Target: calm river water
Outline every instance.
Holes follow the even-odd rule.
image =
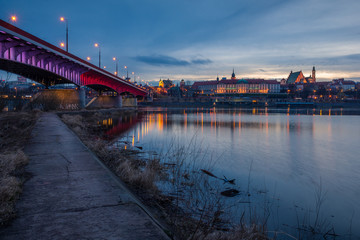
[[[202,164],[207,161],[211,161],[212,172],[219,176],[225,176],[229,179],[236,179],[236,188],[245,191],[250,186],[251,197],[260,199],[260,195],[265,195],[271,204],[270,228],[284,229],[290,232],[292,227],[299,226],[297,219],[301,221],[305,218],[310,222],[315,221],[316,193],[323,193],[324,201],[321,205],[320,215],[321,219],[334,226],[335,232],[347,238],[350,231],[358,237],[360,233],[360,121],[360,115],[347,115],[343,110],[302,110],[292,111],[288,109],[278,112],[265,109],[251,109],[247,110],[233,109],[217,109],[187,109],[177,110],[155,109],[146,109],[140,120],[118,141],[125,141],[134,146],[141,146],[144,151],[164,151],[175,144],[187,146],[189,143],[198,148],[203,155],[202,159],[188,159]],[[228,200],[234,201],[235,197]]]

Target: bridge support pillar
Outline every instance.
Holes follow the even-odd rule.
[[[85,88],[83,87],[79,87],[79,103],[80,109],[84,109],[86,105]]]
[[[119,94],[118,93],[117,100],[117,106],[118,108],[122,108],[123,104],[123,100],[121,95]]]

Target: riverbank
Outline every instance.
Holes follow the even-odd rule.
[[[16,112],[8,113],[0,112],[0,226],[6,225],[16,216],[15,209],[15,204],[21,194],[24,181],[28,178],[24,170],[25,165],[28,163],[28,158],[23,151],[25,144],[29,138],[34,125],[38,117],[38,113],[34,112]]]
[[[268,101],[260,100],[255,100],[237,101],[233,100],[225,101],[227,100],[217,101],[214,99],[199,98],[201,99],[193,99],[189,100],[183,99],[173,99],[159,100],[155,100],[152,102],[139,102],[139,106],[144,107],[152,107],[175,108],[207,108],[211,107],[222,108],[264,108],[266,107],[272,109],[285,109],[289,108],[294,109],[304,108],[313,109],[356,109],[360,110],[360,101],[336,102],[323,102],[301,101],[293,101],[287,100],[277,101],[270,99]]]

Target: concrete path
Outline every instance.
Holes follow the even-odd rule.
[[[158,225],[150,218],[133,197],[123,186],[121,182],[99,163],[97,159],[79,140],[74,134],[55,114],[47,113],[42,115],[36,124],[32,133],[32,137],[25,149],[25,153],[29,156],[30,163],[25,169],[33,175],[25,184],[22,195],[17,205],[17,217],[9,227],[0,230],[0,239],[125,239],[168,239]]]

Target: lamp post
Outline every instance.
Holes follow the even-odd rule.
[[[132,72],[133,77],[134,81],[134,83],[136,83],[135,72]]]
[[[89,61],[92,59],[89,57],[85,58]]]
[[[60,21],[67,23],[66,24],[66,52],[68,52],[68,20],[66,18],[62,17],[60,17]]]
[[[118,76],[118,62],[116,57],[113,57],[113,61],[117,62],[116,63],[115,77],[116,76]]]
[[[129,80],[128,74],[128,70],[126,65],[124,68],[125,68],[127,72],[127,76],[126,80]]]
[[[94,46],[99,48],[99,68],[101,68],[101,49],[99,44],[97,43],[95,43]]]

